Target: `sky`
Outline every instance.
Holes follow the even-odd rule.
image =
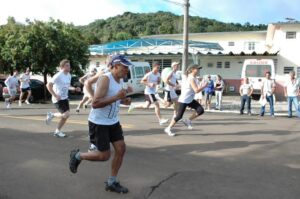
[[[138,13],[145,13],[161,11],[168,11],[178,15],[183,15],[183,10],[182,6],[172,3],[167,0],[2,0],[0,8],[0,25],[6,24],[8,16],[12,16],[19,22],[25,22],[26,18],[32,20],[36,19],[38,20],[47,21],[51,18],[58,19],[67,23],[72,23],[76,25],[86,25],[97,19],[104,19],[122,14],[127,11]],[[254,24],[264,24],[287,21],[284,18],[294,18],[300,22],[300,5],[299,0],[222,0],[190,0],[190,15],[203,17],[217,20],[223,22],[229,22],[245,24],[247,22]],[[175,2],[182,3],[185,0],[169,0]]]

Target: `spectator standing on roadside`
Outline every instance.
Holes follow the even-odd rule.
[[[214,84],[215,95],[216,101],[216,107],[215,107],[216,109],[221,111],[222,109],[222,99],[224,87],[224,82],[221,76],[219,75],[217,75],[217,78]]]
[[[249,83],[249,79],[246,77],[245,76],[243,83],[240,87],[239,91],[241,98],[241,103],[240,114],[243,115],[244,113],[244,108],[246,102],[247,104],[247,114],[249,115],[253,114],[251,112],[251,96],[253,92],[253,88],[252,84]]]
[[[292,116],[292,105],[294,105],[294,107],[297,113],[298,118],[300,118],[300,107],[298,97],[300,94],[300,81],[296,79],[295,72],[296,71],[291,71],[289,74],[289,78],[286,83],[284,89],[285,96],[287,97],[288,103],[288,117],[291,118]]]
[[[206,81],[207,83],[207,87],[205,89],[205,108],[206,110],[210,110],[211,108],[211,101],[214,91],[214,81],[212,80],[210,75],[209,74]]]

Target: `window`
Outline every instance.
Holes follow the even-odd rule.
[[[292,66],[288,66],[284,67],[284,74],[289,74],[289,72],[294,70],[294,67]]]
[[[100,62],[96,62],[96,67],[99,67],[100,66]]]
[[[255,50],[255,42],[249,42],[248,45],[248,50]]]
[[[228,46],[235,46],[235,42],[231,42],[233,41],[229,42],[228,41]]]
[[[246,65],[246,77],[264,77],[266,72],[272,71],[271,70],[271,66],[269,65]]]
[[[145,62],[148,62],[151,68],[152,66],[153,60],[145,60]]]
[[[212,68],[213,67],[213,63],[208,63],[207,66],[208,68]]]
[[[227,61],[225,63],[225,68],[230,68],[230,63],[231,62]]]
[[[163,66],[163,68],[170,67],[171,67],[171,64],[172,60],[170,59],[164,59],[163,62],[162,68]]]
[[[217,62],[217,68],[222,68],[222,62]]]
[[[296,32],[286,32],[286,39],[296,39]]]
[[[300,67],[297,67],[297,76],[299,80],[300,77]]]
[[[142,78],[144,75],[144,71],[143,67],[135,67],[135,70],[136,78]]]

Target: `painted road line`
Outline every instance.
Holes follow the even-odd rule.
[[[26,120],[41,121],[45,121],[45,117],[37,116],[12,116],[8,115],[0,114],[0,117],[5,118],[17,119]],[[67,124],[73,124],[82,125],[86,125],[86,126],[88,125],[88,121],[74,120],[71,119],[67,121]],[[131,124],[122,124],[122,128],[129,129],[131,129],[135,126]],[[52,121],[57,122],[58,122],[58,118],[57,120],[56,118]]]

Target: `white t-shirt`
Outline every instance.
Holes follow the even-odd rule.
[[[68,94],[71,81],[71,76],[68,72],[66,75],[63,71],[59,71],[61,72],[56,73],[53,77],[50,82],[53,83],[53,91],[62,98],[60,99],[62,100],[68,99]],[[53,95],[52,97],[52,102],[55,103],[57,102],[57,100]]]
[[[271,96],[272,94],[272,88],[275,87],[275,81],[271,79],[269,80],[270,79],[265,79],[262,86],[263,86],[263,89],[264,95]]]
[[[111,125],[115,124],[120,121],[119,120],[119,112],[120,100],[118,100],[102,108],[95,108],[97,109],[92,108],[90,113],[89,116],[89,121],[99,125]],[[118,82],[114,79],[113,75],[109,72],[110,73],[103,74],[109,78],[109,85],[106,97],[111,97],[117,95],[118,92],[122,89],[123,81]]]
[[[20,87],[24,89],[25,88],[26,88],[30,87],[30,83],[29,85],[30,81],[30,74],[28,74],[28,75],[24,73],[20,78],[21,84],[21,86]]]
[[[172,70],[171,75],[171,77],[169,81],[170,82],[174,85],[176,85],[177,77],[176,79],[176,75]],[[166,83],[165,89],[168,91],[172,91],[176,89],[174,87],[169,85],[169,84]],[[168,77],[170,75],[169,73]]]
[[[242,93],[242,95],[248,95],[249,94],[251,89],[253,88],[252,84],[247,83],[249,84],[244,83],[246,84],[242,84],[240,88],[240,89]]]
[[[194,81],[195,81],[196,84],[196,78],[194,76],[190,75],[185,79],[183,80],[181,88],[181,94],[178,100],[178,102],[187,104],[191,103],[194,99],[195,95],[195,93],[191,85],[191,82]]]
[[[202,100],[203,98],[203,94],[201,90],[199,93],[196,93],[194,99],[197,100]],[[197,78],[196,81],[196,83],[198,87],[202,87],[204,84],[203,80],[201,81],[200,82]]]
[[[160,80],[160,73],[155,74],[151,71],[152,72],[147,73],[145,76],[147,80],[147,83],[156,84],[156,85],[158,84],[158,80]],[[156,92],[156,86],[152,87],[149,87],[148,84],[145,88],[144,94],[155,94]]]
[[[5,83],[9,90],[16,90],[18,85],[19,85],[18,80],[19,79],[15,76],[10,76],[6,79]]]
[[[294,97],[298,96],[299,89],[300,85],[300,81],[296,79],[293,82],[290,78],[286,83],[285,86],[287,90],[287,96],[290,97]]]

